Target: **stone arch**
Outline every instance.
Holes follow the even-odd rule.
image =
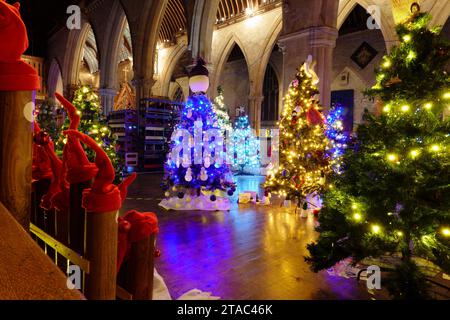
[[[110,36],[104,38],[101,50],[105,59],[101,59],[100,68],[100,89],[108,88],[117,90],[119,86],[117,74],[118,72],[118,61],[121,39],[127,22],[127,18],[122,6],[119,1],[114,1],[110,16],[104,32]]]
[[[213,77],[209,77],[214,80],[211,81],[211,85],[209,91],[215,94],[215,91],[220,82],[221,76],[225,65],[235,45],[237,45],[240,49],[244,55],[249,75],[249,79],[251,80],[250,69],[250,65],[248,55],[246,52],[245,47],[239,38],[233,33],[228,36],[227,41],[224,41],[225,45],[221,48],[220,52],[222,52],[218,60],[214,64],[214,70]]]
[[[395,31],[395,22],[393,16],[392,9],[388,6],[384,6],[379,4],[374,0],[340,0],[338,9],[337,26],[338,31],[344,22],[353,10],[358,4],[367,10],[372,5],[378,5],[381,10],[380,24],[380,29],[383,35],[386,44],[386,48],[390,49],[396,42],[397,38]]]
[[[201,56],[208,61],[211,59],[211,51],[214,28],[217,10],[219,6],[220,0],[196,0],[195,2],[190,35],[190,44],[189,46],[192,52],[193,58]]]
[[[266,69],[270,59],[273,49],[277,43],[277,40],[282,30],[283,21],[282,16],[279,16],[275,22],[274,22],[270,36],[264,46],[263,54],[261,55],[260,64],[258,68],[257,74],[255,78],[256,82],[255,90],[254,94],[258,94],[262,93],[262,88],[264,80]],[[279,79],[279,83],[281,83],[280,78]]]
[[[77,85],[79,76],[79,71],[81,67],[81,63],[83,51],[83,46],[86,41],[88,33],[91,28],[90,24],[88,23],[86,19],[83,19],[82,26],[80,30],[71,30],[69,33],[65,52],[67,53],[64,60],[63,71],[62,69],[63,74],[64,84],[66,92],[64,93],[68,96],[71,96],[73,88]]]
[[[172,75],[175,68],[180,58],[185,54],[189,47],[185,44],[179,44],[171,53],[166,62],[164,68],[161,73],[162,76],[160,80],[161,82],[161,96],[169,96],[169,92]]]
[[[55,92],[62,94],[64,89],[63,81],[60,64],[56,58],[53,58],[49,68],[47,84],[48,90],[48,95],[49,97],[53,97]]]
[[[149,0],[140,5],[134,1],[120,1],[122,5],[130,27],[132,45],[133,49],[133,69],[134,77],[132,82],[136,90],[137,101],[145,96],[149,96],[153,85],[153,78],[155,58],[155,53],[159,31],[168,0]]]

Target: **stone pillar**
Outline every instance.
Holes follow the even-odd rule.
[[[150,97],[152,94],[152,88],[155,83],[154,79],[135,78],[132,80],[132,84],[135,88],[136,92],[136,99],[137,107],[139,107],[139,104],[141,99]]]
[[[323,26],[321,27],[310,27],[296,32],[281,36],[279,40],[279,45],[283,53],[283,73],[284,77],[283,82],[283,96],[287,91],[288,87],[294,78],[298,68],[306,59],[309,54],[313,55],[313,59],[317,61],[317,65],[315,70],[320,79],[319,88],[321,95],[321,103],[327,110],[330,105],[331,88],[332,66],[332,58],[333,50],[336,44],[336,40],[338,36],[338,32],[336,28]]]
[[[117,94],[117,90],[116,90],[112,88],[101,88],[100,90],[99,88],[99,93],[101,100],[101,105],[103,108],[103,112],[105,116],[108,116],[114,109],[114,102],[115,97]]]
[[[264,96],[249,96],[249,120],[253,129],[255,129],[257,134],[259,135],[259,133],[261,126],[261,111],[262,103],[264,99]]]
[[[331,87],[332,79],[333,57],[333,51],[336,45],[336,40],[338,36],[338,32],[337,29],[328,27],[321,27],[314,30],[315,35],[311,40],[312,53],[313,57],[317,62],[316,72],[319,78],[320,78],[319,89],[321,93],[321,103],[327,111],[331,108]]]

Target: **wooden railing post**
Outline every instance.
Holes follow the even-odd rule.
[[[154,261],[155,249],[156,234],[152,234],[150,237],[139,242],[132,244],[127,276],[128,276],[129,288],[130,292],[133,296],[133,300],[153,300]]]
[[[91,181],[74,184],[70,184],[70,198],[69,221],[69,241],[71,249],[79,253],[79,254],[83,254],[84,250],[85,228],[85,211],[82,207],[82,194],[84,190],[90,187]]]
[[[33,102],[32,91],[0,91],[0,196],[0,200],[25,230],[29,229],[31,204],[32,158],[32,122]]]
[[[40,207],[42,197],[46,194],[50,186],[51,180],[47,179],[43,179],[34,182],[34,190],[32,199],[32,203],[31,222],[43,230],[46,230],[46,213],[44,209]],[[37,241],[40,246],[45,250],[45,243],[38,239]]]
[[[117,221],[118,215],[118,211],[104,213],[86,212],[86,228],[85,255],[86,259],[90,261],[90,272],[86,275],[85,292],[86,299],[95,300],[115,300],[116,296],[117,249],[118,229],[118,225]]]

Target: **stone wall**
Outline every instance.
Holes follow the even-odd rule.
[[[376,83],[374,70],[379,66],[382,58],[386,53],[385,41],[380,30],[367,30],[338,37],[336,47],[333,52],[332,91],[343,90],[354,90],[354,124],[361,123],[361,119],[365,108],[373,109],[373,103],[363,96],[363,91]],[[372,61],[362,70],[351,58],[352,55],[364,41],[379,52]],[[341,82],[341,75],[348,75],[348,84]]]

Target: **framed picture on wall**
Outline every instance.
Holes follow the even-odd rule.
[[[362,69],[363,69],[375,58],[378,53],[378,51],[371,46],[371,45],[364,41],[353,54],[350,58]]]

